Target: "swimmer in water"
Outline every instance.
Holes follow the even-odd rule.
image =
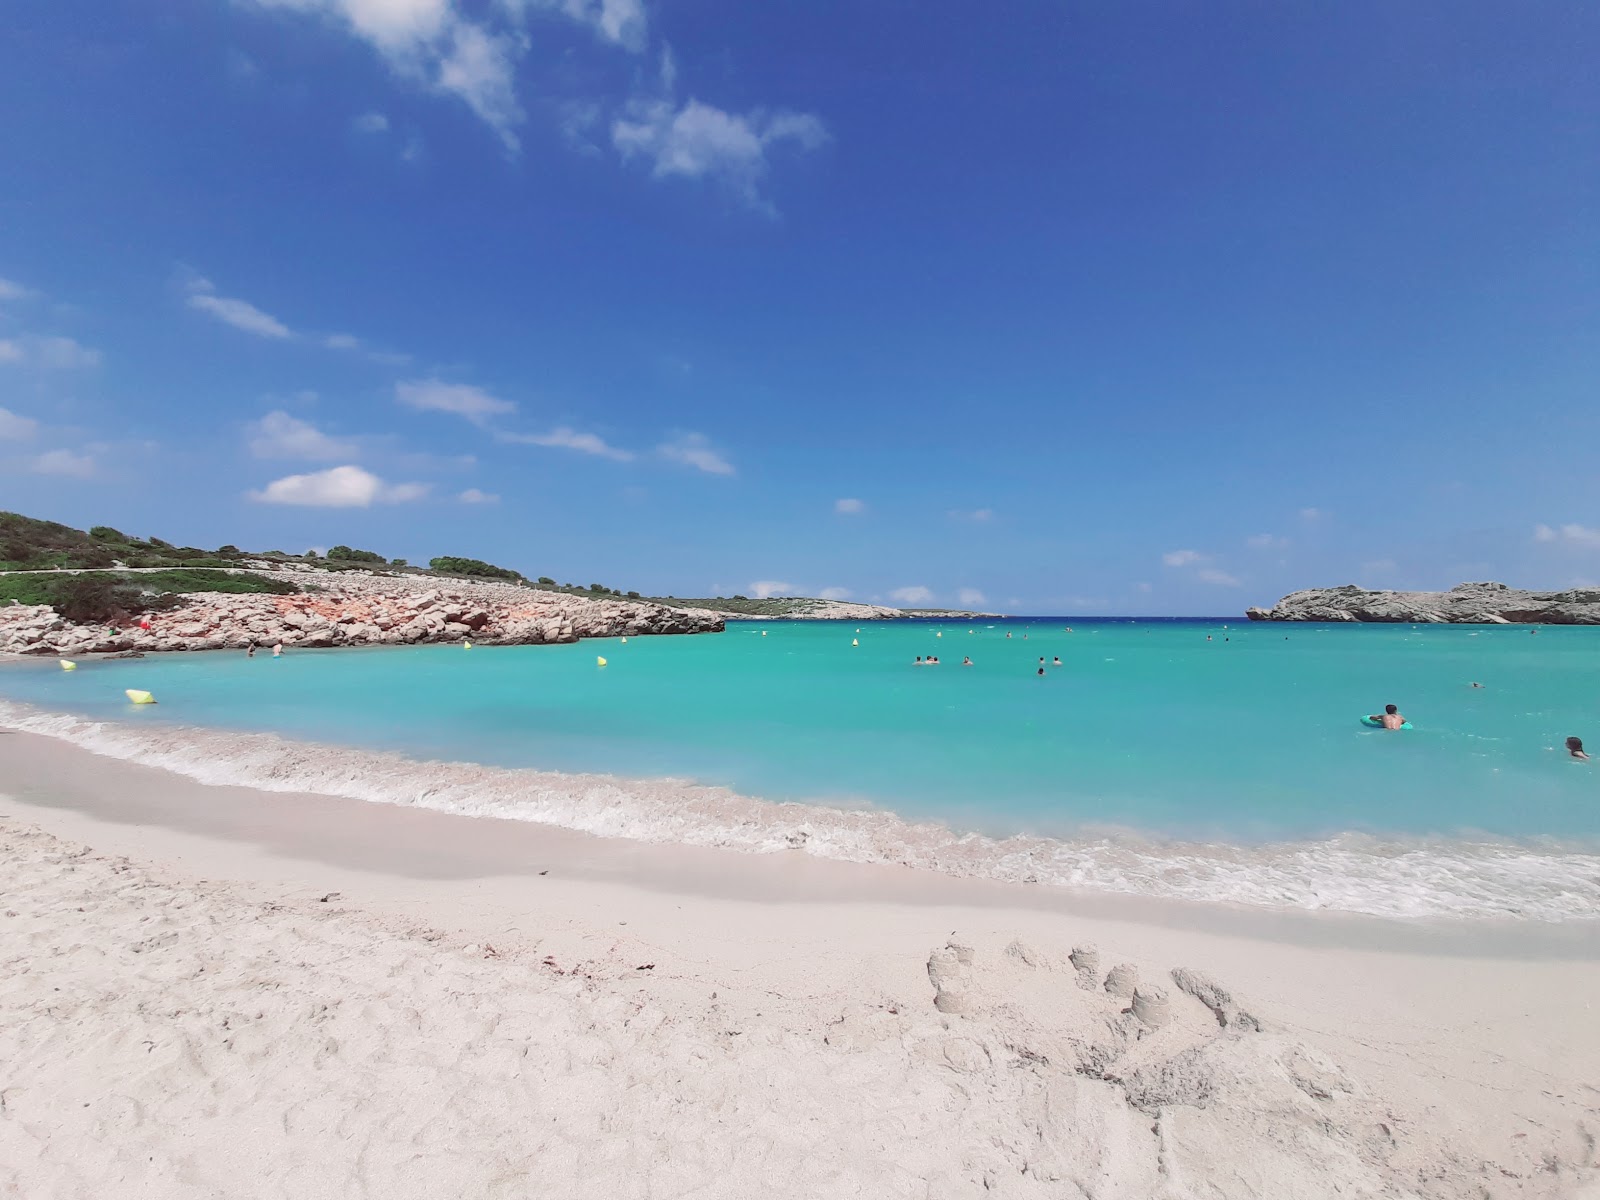
[[[924,661],[922,656],[917,656],[914,665],[919,666],[924,665]]]
[[[1055,656],[1053,660],[1051,665],[1058,667],[1062,665],[1062,662],[1059,656]]]
[[[1373,714],[1371,719],[1379,721],[1386,730],[1399,730],[1405,722],[1404,715],[1399,713],[1396,704],[1387,704],[1383,714]]]
[[[970,666],[974,665],[972,661],[969,656],[964,656],[963,660],[961,665],[966,666]]]
[[[256,645],[253,641],[249,643],[247,650],[247,658],[254,658],[256,651]]]
[[[1484,685],[1479,682],[1473,682],[1469,685],[1474,689],[1482,689]]]
[[[1565,739],[1565,746],[1571,758],[1578,761],[1586,762],[1590,761],[1590,756],[1585,752],[1581,739],[1575,736],[1570,736]]]

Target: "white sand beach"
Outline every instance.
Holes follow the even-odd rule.
[[[1600,934],[1583,925],[1416,925],[1146,901],[944,877],[903,868],[607,840],[538,826],[316,796],[211,786],[30,734],[0,733],[0,1195],[23,1197],[1053,1197],[1600,1197]]]

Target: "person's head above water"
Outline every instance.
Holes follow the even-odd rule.
[[[1394,704],[1386,704],[1385,709],[1385,714],[1394,715],[1398,713],[1398,707]]]
[[[1565,745],[1568,750],[1575,753],[1583,752],[1584,748],[1581,738],[1574,736],[1570,736],[1565,739]]]

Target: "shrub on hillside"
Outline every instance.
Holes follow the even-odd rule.
[[[443,556],[430,559],[429,564],[430,568],[443,573],[505,580],[520,582],[523,578],[520,573],[475,559],[450,556]]]
[[[385,564],[387,561],[385,557],[374,552],[357,549],[343,545],[336,545],[329,549],[326,556],[327,560],[332,561]]]

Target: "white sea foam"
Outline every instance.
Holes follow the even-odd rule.
[[[1600,852],[1561,843],[1436,838],[1403,840],[1350,833],[1319,841],[1250,846],[1153,840],[1129,833],[1064,839],[1029,835],[995,838],[930,823],[911,823],[889,812],[762,801],[721,789],[673,780],[644,780],[409,759],[400,755],[294,741],[274,734],[100,722],[0,700],[0,727],[56,737],[106,756],[160,767],[207,784],[324,794],[459,814],[539,822],[607,837],[725,847],[755,853],[795,850],[846,861],[895,863],[957,875],[1169,898],[1414,919],[1515,919],[1554,922],[1600,918]]]

